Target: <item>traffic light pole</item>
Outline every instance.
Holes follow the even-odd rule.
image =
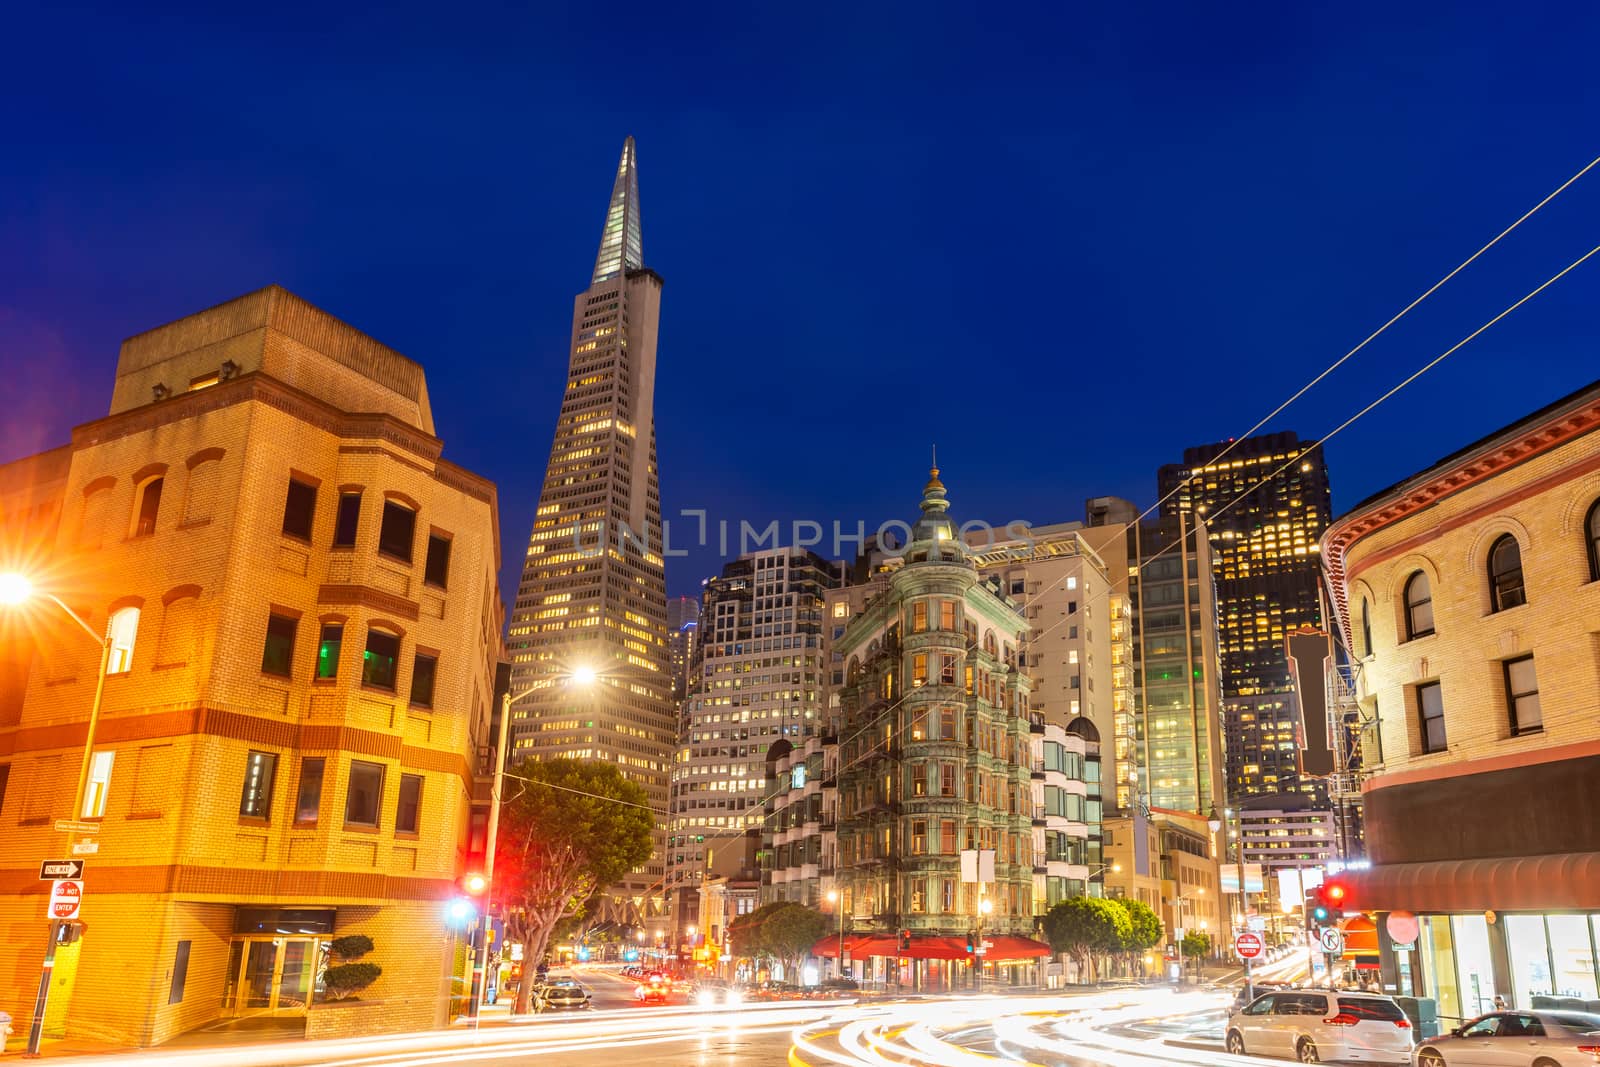
[[[486,993],[486,981],[490,941],[488,934],[490,919],[490,905],[494,888],[493,878],[496,854],[499,817],[503,793],[505,756],[511,715],[512,695],[508,689],[502,700],[501,715],[494,758],[495,762],[486,830],[487,834],[483,874],[487,885],[478,933],[478,943],[474,957],[470,1010],[474,1028],[479,1026],[483,999]],[[524,981],[528,980],[526,972],[531,961],[524,960]]]

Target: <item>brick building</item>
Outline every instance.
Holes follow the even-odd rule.
[[[502,627],[495,491],[490,483],[441,459],[422,367],[281,289],[272,286],[124,341],[107,417],[75,428],[69,446],[0,467],[0,568],[25,568],[98,630],[109,625],[112,644],[83,810],[70,810],[98,673],[98,648],[55,606],[41,599],[7,613],[0,636],[0,1010],[28,1019],[46,942],[45,891],[37,866],[67,849],[53,822],[69,816],[100,824],[86,870],[83,939],[59,952],[46,1031],[147,1046],[225,1016],[275,1015],[312,1033],[426,1027],[444,1023],[461,942],[444,909],[469,858],[478,757],[487,745]],[[332,936],[367,934],[382,975],[354,1008],[309,1005]]]
[[[1354,660],[1354,697],[1371,729],[1361,763],[1370,869],[1350,873],[1346,906],[1374,913],[1409,911],[1422,917],[1416,950],[1396,955],[1387,932],[1380,945],[1384,982],[1438,998],[1441,1016],[1469,1017],[1491,1009],[1497,994],[1517,1008],[1538,1007],[1543,996],[1600,1002],[1595,946],[1600,937],[1600,588],[1600,389],[1599,381],[1490,435],[1357,505],[1331,526],[1321,542],[1342,637]]]

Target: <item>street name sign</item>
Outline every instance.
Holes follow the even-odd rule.
[[[55,820],[54,827],[57,832],[83,834],[98,834],[99,824],[88,822],[69,820]]]
[[[1236,935],[1234,942],[1235,953],[1242,959],[1249,960],[1257,958],[1264,950],[1264,943],[1258,934],[1248,931],[1244,931]]]
[[[99,842],[91,839],[77,842],[72,845],[72,853],[76,856],[93,855],[98,853],[99,849]]]
[[[44,881],[52,881],[60,879],[79,879],[83,878],[84,864],[83,860],[70,859],[66,860],[52,860],[41,862],[39,878]]]
[[[83,892],[83,884],[81,880],[65,879],[54,881],[49,905],[49,918],[56,920],[69,920],[77,918]]]

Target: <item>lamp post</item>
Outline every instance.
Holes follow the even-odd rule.
[[[837,915],[838,931],[838,953],[837,964],[841,977],[843,974],[843,924],[844,916],[840,893],[835,889],[830,889],[825,896],[834,907]]]
[[[974,947],[975,968],[974,977],[974,989],[981,989],[984,950],[983,937],[984,920],[993,910],[993,901],[986,896],[980,895],[978,909],[976,943]]]
[[[12,572],[0,574],[0,606],[17,608],[38,596],[51,601],[87,634],[101,645],[101,654],[70,821],[76,822],[82,818],[86,789],[112,645],[112,636],[109,617],[104,635],[99,634],[54,593],[37,589],[26,575]],[[39,1055],[50,986],[62,921],[52,918],[49,925],[48,942],[41,969],[41,975],[25,1055],[31,1058]],[[68,833],[69,854],[79,835],[75,831]]]
[[[487,823],[483,876],[486,882],[485,909],[474,966],[473,987],[470,1006],[476,1029],[480,1015],[486,988],[486,975],[489,950],[488,928],[493,889],[493,876],[497,847],[498,826],[503,797],[504,772],[512,704],[543,687],[535,686],[516,694],[507,691],[502,699],[501,718],[497,734],[489,811]],[[569,681],[585,688],[596,681],[596,672],[590,667],[578,666],[565,675]],[[523,960],[524,973],[538,961]]]

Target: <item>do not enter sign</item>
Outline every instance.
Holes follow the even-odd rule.
[[[1238,934],[1235,939],[1234,944],[1235,952],[1241,959],[1250,960],[1259,957],[1265,948],[1260,936],[1252,932],[1246,931]]]
[[[49,918],[57,920],[69,920],[77,918],[79,911],[83,890],[82,880],[55,880],[53,884],[49,907]]]

